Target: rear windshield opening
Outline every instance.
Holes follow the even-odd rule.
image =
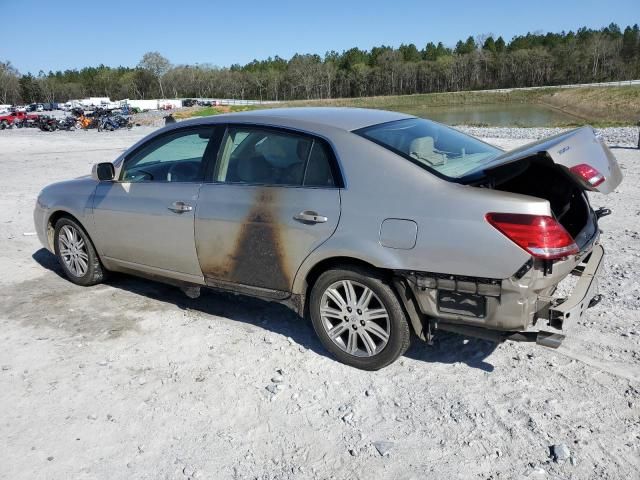
[[[441,176],[458,179],[486,164],[504,152],[499,149],[453,129],[429,120],[416,118],[396,121],[367,127],[354,132],[396,153],[418,165]]]

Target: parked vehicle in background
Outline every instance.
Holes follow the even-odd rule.
[[[182,102],[183,107],[191,107],[197,104],[197,100],[193,99],[183,99]]]
[[[58,129],[70,131],[68,130],[75,130],[76,126],[76,118],[72,116],[68,116],[63,119],[58,120]]]
[[[38,119],[37,125],[40,130],[45,131],[54,131],[58,129],[58,123],[56,119],[48,115],[40,115]]]
[[[418,337],[429,342],[439,329],[497,341],[527,341],[558,348],[568,325],[599,301],[596,282],[604,260],[597,219],[612,212],[606,209],[593,210],[586,192],[611,193],[623,178],[614,156],[589,126],[577,129],[507,152],[435,122],[389,111],[340,108],[302,108],[255,111],[194,119],[167,126],[137,143],[112,162],[95,165],[91,176],[54,184],[41,191],[34,210],[35,227],[42,244],[56,255],[68,279],[81,286],[101,283],[108,271],[120,271],[160,279],[183,286],[192,296],[205,286],[280,302],[302,315],[308,315],[321,342],[338,360],[358,368],[373,370],[389,365],[409,348],[410,326]],[[557,285],[570,274],[579,278],[569,295],[556,295]]]
[[[36,122],[40,116],[33,114],[28,114],[22,111],[16,111],[3,114],[0,114],[0,130],[13,126],[15,126],[19,128],[31,122]]]
[[[118,129],[120,126],[116,119],[108,115],[103,115],[98,118],[98,122],[97,127],[98,131],[106,130],[111,131]]]

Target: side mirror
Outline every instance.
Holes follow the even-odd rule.
[[[93,166],[92,173],[92,177],[99,181],[112,181],[115,176],[115,169],[113,164],[109,162],[102,162],[104,163],[99,163]]]

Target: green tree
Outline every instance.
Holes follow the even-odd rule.
[[[22,76],[19,81],[20,91],[20,96],[25,103],[32,103],[40,101],[42,96],[38,83],[36,79],[31,73]]]
[[[622,39],[621,55],[624,60],[628,61],[630,60],[639,53],[640,44],[640,40],[639,29],[637,23],[633,27],[627,26],[624,31]]]
[[[407,45],[403,44],[400,45],[399,50],[402,55],[404,62],[417,62],[421,60],[421,55],[414,43],[412,43]]]
[[[492,36],[489,36],[485,41],[482,48],[484,50],[490,51],[490,52],[494,53],[497,51],[496,46],[496,44]]]
[[[455,53],[461,55],[470,53],[476,50],[477,46],[475,41],[473,37],[469,36],[465,42],[458,41],[455,48]]]

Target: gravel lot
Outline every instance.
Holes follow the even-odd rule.
[[[309,324],[279,305],[212,292],[192,301],[175,288],[120,275],[99,286],[84,289],[64,280],[53,256],[42,249],[33,233],[32,210],[38,191],[48,183],[89,173],[92,163],[108,161],[152,129],[145,126],[128,131],[105,132],[87,131],[45,133],[35,130],[0,131],[0,248],[0,339],[0,477],[10,479],[53,479],[324,478],[349,479],[486,478],[640,479],[640,255],[640,150],[615,148],[626,178],[614,195],[592,195],[593,206],[609,206],[615,213],[601,221],[608,263],[600,286],[605,299],[571,330],[571,335],[558,351],[518,343],[493,344],[442,333],[432,348],[416,340],[404,358],[378,373],[361,372],[328,359]],[[507,139],[503,129],[481,129],[484,139],[510,149],[525,143],[518,128]]]
[[[504,139],[518,139],[526,142],[552,136],[570,130],[569,128],[520,128],[457,126],[458,129],[472,135],[479,137],[488,137]],[[639,127],[629,127],[615,127],[597,128],[596,131],[599,136],[603,137],[609,146],[626,147],[638,147]]]

